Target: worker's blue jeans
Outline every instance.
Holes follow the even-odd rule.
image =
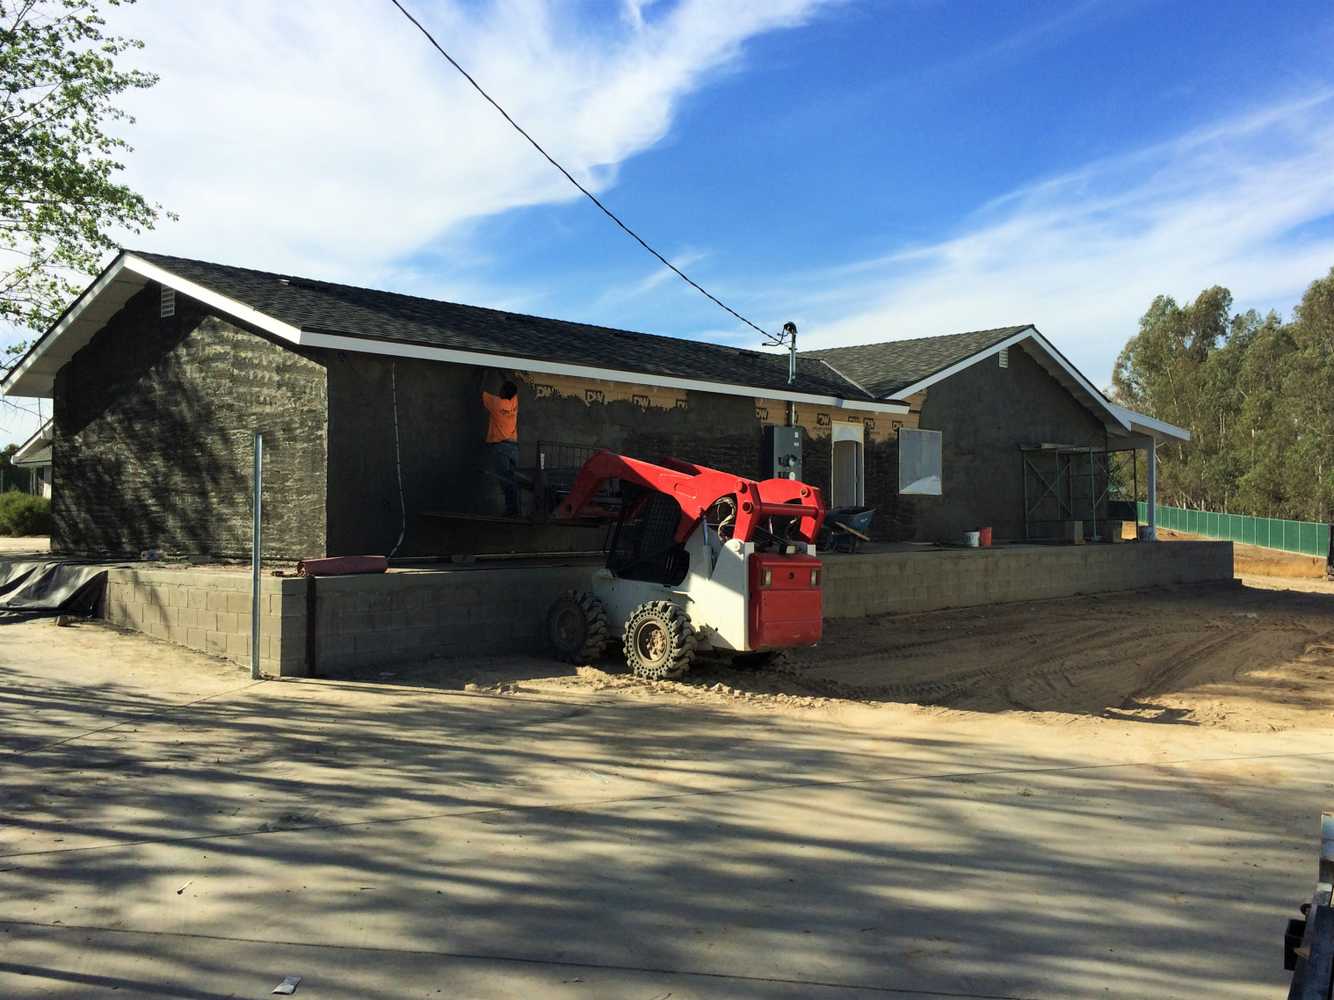
[[[504,496],[506,516],[517,516],[519,512],[517,479],[518,445],[516,441],[502,441],[488,444],[492,470],[500,482]]]

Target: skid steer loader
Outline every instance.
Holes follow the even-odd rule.
[[[657,465],[601,450],[584,464],[554,518],[606,520],[610,525],[605,566],[591,573],[586,587],[562,593],[547,612],[547,635],[558,658],[586,664],[619,635],[626,662],[637,676],[650,679],[678,678],[687,671],[696,651],[730,652],[741,660],[761,661],[781,649],[815,644],[822,636],[821,564],[814,551],[826,508],[819,489],[791,479],[752,480],[674,459]],[[609,503],[595,500],[613,486]]]

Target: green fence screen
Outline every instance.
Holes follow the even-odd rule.
[[[1330,550],[1330,525],[1326,524],[1185,509],[1158,505],[1157,510],[1157,526],[1184,532],[1326,558]],[[1147,520],[1147,505],[1142,501],[1138,505],[1141,522]]]

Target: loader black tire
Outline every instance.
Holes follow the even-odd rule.
[[[689,617],[683,608],[669,601],[650,601],[640,605],[627,619],[623,635],[623,650],[627,664],[637,677],[653,680],[678,679],[688,671],[694,655],[696,636]]]
[[[561,594],[548,609],[546,621],[548,640],[557,658],[575,664],[586,664],[603,655],[608,639],[608,627],[605,607],[597,597],[585,591],[569,590]]]

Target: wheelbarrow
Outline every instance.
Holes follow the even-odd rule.
[[[817,549],[836,552],[855,552],[862,541],[869,541],[870,526],[876,509],[862,506],[832,508],[827,512],[820,536],[817,540]]]

